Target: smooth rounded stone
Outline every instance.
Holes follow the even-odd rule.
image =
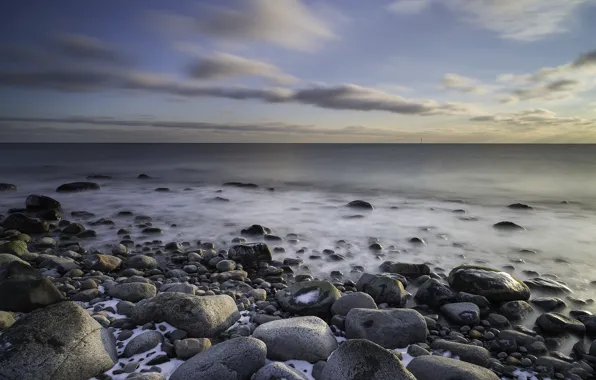
[[[42,237],[34,242],[34,244],[35,248],[40,249],[52,248],[56,246],[56,241],[53,239],[49,237]]]
[[[570,363],[562,360],[547,356],[542,356],[537,358],[535,362],[535,366],[545,367],[549,373],[551,375],[555,373],[566,373],[572,369],[573,365]]]
[[[0,311],[0,332],[5,329],[13,325],[15,321],[14,314],[10,312]]]
[[[144,324],[150,322],[166,322],[179,329],[186,331],[190,337],[199,338],[211,338],[216,337],[240,319],[240,314],[233,298],[227,295],[199,296],[172,292],[174,293],[161,293],[154,297],[139,302],[133,310],[132,317],[137,324]]]
[[[45,307],[63,300],[62,294],[48,278],[44,278],[39,272],[28,264],[24,264],[18,261],[12,261],[4,267],[0,273],[0,310],[4,311],[23,312],[30,312],[36,309]]]
[[[76,237],[81,239],[92,238],[97,236],[97,232],[93,230],[86,230],[76,235]]]
[[[480,366],[487,367],[489,362],[489,351],[483,347],[467,344],[460,343],[439,339],[432,342],[430,346],[432,350],[441,350],[444,352],[449,352],[453,355],[459,356],[460,360]]]
[[[592,315],[585,315],[583,316],[579,316],[578,318],[586,328],[586,333],[592,336],[596,334],[596,316]]]
[[[285,361],[293,359],[298,360],[303,360],[314,363],[320,360],[325,360],[337,347],[337,342],[327,323],[318,317],[306,316],[274,321],[259,325],[252,334],[253,337],[265,342],[267,349],[267,357],[272,360]]]
[[[83,290],[72,296],[71,299],[74,301],[85,302],[89,302],[96,298],[98,298],[101,294],[98,289],[86,289],[88,290]]]
[[[536,321],[536,325],[540,327],[544,332],[549,333],[558,334],[567,333],[584,334],[586,330],[586,326],[577,320],[563,315],[559,313],[544,313]]]
[[[470,302],[475,304],[483,311],[488,309],[491,305],[490,301],[485,297],[464,292],[458,292],[455,297],[455,302]]]
[[[48,257],[44,257],[44,255],[39,255],[42,260],[39,265],[39,268],[43,268],[56,269],[61,275],[73,269],[80,269],[79,265],[73,259],[65,257],[58,257],[52,256]]]
[[[135,305],[135,304],[129,301],[121,301],[117,303],[116,307],[118,314],[126,315],[127,316],[131,316],[133,312]]]
[[[156,287],[152,284],[134,282],[132,283],[128,283],[116,284],[111,286],[106,289],[107,294],[112,297],[123,300],[133,302],[138,302],[144,299],[154,297],[157,293]]]
[[[61,204],[56,200],[50,197],[46,196],[32,194],[27,197],[25,203],[27,209],[31,210],[50,209],[61,210],[62,208]]]
[[[130,251],[129,248],[122,244],[117,244],[112,247],[112,251],[111,251],[113,255],[117,255],[126,256],[128,255]]]
[[[121,266],[122,260],[119,258],[114,256],[99,254],[94,254],[85,258],[84,263],[85,267],[89,269],[95,270],[107,273],[117,270]]]
[[[143,234],[147,234],[154,235],[163,233],[163,231],[161,228],[157,227],[145,227],[142,231]]]
[[[506,317],[511,321],[520,321],[525,319],[533,313],[534,311],[531,305],[524,301],[511,301],[502,305],[499,310],[499,313]]]
[[[462,302],[458,303],[454,303],[443,305],[441,308],[441,312],[447,319],[453,323],[461,325],[474,325],[479,323],[480,319],[480,309],[476,304],[468,302]]]
[[[527,285],[508,274],[508,273],[489,268],[469,265],[463,265],[453,269],[450,273],[448,278],[450,286],[455,290],[483,296],[492,302],[504,302],[518,300],[528,300],[530,296],[530,290]]]
[[[0,226],[1,227],[8,230],[16,230],[23,233],[30,234],[35,234],[44,233],[49,231],[49,224],[46,222],[39,219],[33,218],[20,213],[15,213],[7,216],[1,221]]]
[[[331,311],[333,315],[346,316],[350,310],[355,308],[368,309],[377,309],[377,306],[374,300],[369,294],[362,292],[352,292],[354,293],[345,294],[340,297],[332,306]]]
[[[117,361],[116,347],[113,336],[90,316],[88,312],[73,302],[65,301],[36,310],[24,316],[0,335],[0,378],[8,380],[35,379],[68,380],[86,380],[109,370]]]
[[[186,283],[168,283],[170,284],[165,284],[160,287],[160,292],[176,292],[194,295],[196,293],[197,287],[193,285]]]
[[[410,356],[414,357],[430,355],[432,354],[429,351],[422,347],[416,344],[411,344],[408,348],[407,352]]]
[[[346,206],[350,208],[364,210],[374,210],[374,207],[368,202],[361,200],[355,200],[350,202],[346,205]]]
[[[510,346],[514,346],[523,347],[527,349],[528,353],[533,354],[539,355],[544,354],[548,351],[543,341],[540,341],[539,338],[513,330],[505,330],[501,331],[497,339],[500,340],[505,340],[509,342]]]
[[[71,183],[67,183],[59,186],[56,190],[56,192],[77,192],[93,190],[100,190],[100,185],[96,183],[92,182],[73,182]]]
[[[367,339],[386,348],[405,348],[410,344],[426,341],[427,333],[427,327],[425,319],[421,314],[414,310],[408,309],[387,309],[383,310],[365,309],[353,309],[346,315],[346,337],[349,339]]]
[[[181,269],[171,269],[166,272],[166,277],[169,278],[183,278],[188,276],[188,273]]]
[[[253,297],[255,301],[265,301],[267,297],[267,291],[264,289],[251,289],[247,294],[248,297]]]
[[[332,354],[328,359],[321,374],[320,380],[386,380],[390,379],[395,380],[417,380],[404,366],[396,354],[368,340],[362,339],[353,339],[343,343]]]
[[[175,352],[177,357],[183,360],[187,360],[195,355],[208,349],[211,347],[211,341],[206,338],[186,338],[188,339],[176,340],[174,342]]]
[[[188,380],[223,379],[248,380],[261,368],[265,365],[267,349],[265,343],[257,339],[250,337],[240,337],[225,341],[214,346],[207,350],[196,355],[189,359],[184,363],[170,376],[169,380]]]
[[[489,322],[492,327],[500,329],[507,328],[511,327],[511,324],[509,320],[504,316],[500,314],[494,313],[492,313],[487,316],[486,320]]]
[[[430,279],[422,284],[416,293],[414,300],[420,304],[425,304],[436,309],[453,301],[454,295],[450,289],[435,279]]]
[[[435,380],[439,379],[444,380],[499,380],[499,377],[493,372],[486,368],[466,362],[440,356],[432,355],[434,356],[422,356],[414,358],[408,365],[407,369],[414,375],[417,380]]]
[[[2,253],[1,255],[0,253],[0,269],[4,267],[13,262],[19,262],[24,265],[29,265],[27,262],[16,256],[11,254],[6,253]]]
[[[402,275],[408,278],[417,278],[424,275],[431,275],[431,270],[429,266],[425,264],[418,264],[404,263],[389,261],[384,261],[379,267],[381,271],[389,273],[393,273]]]
[[[292,380],[309,380],[306,376],[297,370],[283,363],[273,362],[263,367],[255,374],[253,376],[250,380],[273,380],[277,379]]]
[[[509,231],[522,230],[526,230],[523,227],[513,222],[509,221],[503,221],[497,223],[493,225],[493,229],[494,228],[498,230]]]
[[[390,276],[390,274],[386,275],[378,275],[366,273],[363,273],[356,285],[357,290],[369,294],[377,304],[385,303],[396,306],[401,307],[405,306],[406,298],[408,294],[401,281]]]
[[[128,358],[134,355],[148,351],[154,348],[159,344],[161,344],[164,340],[162,334],[156,331],[147,331],[138,335],[128,342],[125,348],[123,353],[123,357]]]
[[[515,204],[511,204],[507,207],[510,209],[519,210],[532,210],[534,209],[530,206],[525,204],[519,203],[513,203]]]
[[[562,299],[554,297],[538,297],[530,300],[530,302],[538,307],[543,310],[547,312],[555,311],[564,309],[567,305]]]
[[[157,261],[152,257],[144,255],[134,255],[136,256],[131,256],[127,259],[126,264],[128,268],[131,268],[143,270],[153,269],[157,267],[158,265]]]
[[[272,255],[268,246],[264,243],[254,243],[252,244],[246,244],[236,245],[230,248],[228,254],[228,258],[233,261],[242,265],[243,269],[259,269],[259,265],[262,263],[270,263],[272,260]]]
[[[82,224],[78,223],[70,223],[70,224],[62,229],[62,233],[69,235],[76,235],[86,230],[86,229]]]
[[[328,281],[308,281],[306,282],[299,282],[277,292],[275,296],[281,307],[285,311],[301,315],[328,316],[332,305],[341,297],[341,293],[333,284]]]
[[[13,184],[5,183],[0,183],[0,192],[11,191],[15,191],[17,190],[17,186]]]
[[[5,242],[0,242],[0,253],[5,253],[14,255],[19,257],[24,258],[28,252],[27,243],[23,241],[17,240]]]
[[[225,272],[234,270],[236,266],[235,262],[231,260],[221,260],[223,261],[219,261],[216,265],[216,269],[221,272]]]
[[[542,292],[553,294],[567,294],[573,292],[564,284],[556,280],[548,278],[543,277],[539,277],[524,281],[524,282],[530,289],[544,291]]]

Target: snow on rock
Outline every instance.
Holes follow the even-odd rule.
[[[320,292],[319,288],[314,290],[300,295],[295,298],[295,302],[298,303],[305,304],[309,304],[315,302],[319,297]]]

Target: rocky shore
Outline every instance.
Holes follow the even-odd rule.
[[[0,210],[0,380],[53,380],[122,379],[145,380],[251,379],[326,380],[412,379],[425,380],[560,379],[593,379],[596,366],[596,316],[587,311],[594,301],[574,298],[565,283],[545,276],[522,282],[500,269],[465,264],[447,271],[422,263],[382,262],[373,274],[354,266],[357,281],[336,270],[323,279],[310,276],[301,254],[280,260],[275,255],[283,250],[281,242],[299,243],[300,235],[275,236],[275,229],[260,225],[244,226],[229,243],[194,241],[159,241],[161,229],[149,216],[126,211],[98,216],[82,210],[66,210],[56,198],[31,194],[20,209]],[[97,234],[93,226],[110,226],[114,243],[101,249],[90,248]],[[57,187],[57,193],[101,190],[94,182],[77,182]],[[373,213],[373,205],[355,200],[346,207]],[[341,261],[343,256],[330,249],[318,259],[330,262]],[[231,182],[224,185],[254,190],[255,185]],[[0,191],[14,191],[16,186],[0,183]],[[370,251],[381,251],[383,247],[371,240]],[[518,228],[502,222],[494,228]],[[424,244],[420,238],[411,244]],[[337,241],[338,248],[348,242]]]

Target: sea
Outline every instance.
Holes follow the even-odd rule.
[[[0,181],[17,185],[18,191],[0,193],[0,216],[12,208],[23,207],[27,194],[41,194],[53,197],[62,203],[67,218],[85,223],[101,218],[111,218],[116,226],[93,226],[99,237],[84,242],[85,247],[105,250],[120,241],[115,231],[132,224],[132,218],[116,216],[120,210],[151,216],[154,224],[165,231],[158,238],[165,241],[213,242],[219,250],[229,248],[242,229],[257,224],[269,227],[274,235],[298,234],[299,242],[267,243],[272,247],[283,247],[286,251],[273,253],[277,259],[300,258],[305,264],[294,271],[328,279],[332,271],[341,271],[345,278],[358,279],[359,271],[376,272],[383,261],[427,263],[439,274],[448,274],[451,269],[462,264],[477,264],[505,270],[522,280],[538,277],[557,278],[573,290],[573,296],[583,300],[592,298],[596,279],[596,145],[348,144],[0,144]],[[69,194],[55,192],[56,187],[66,182],[83,181],[90,175],[111,176],[106,180],[93,180],[101,185],[101,190]],[[345,206],[352,200],[365,200],[375,206],[373,211],[354,210]],[[522,226],[525,230],[503,231],[493,228],[494,223],[508,220]],[[258,184],[258,189],[222,187],[223,183],[232,181]],[[96,214],[95,218],[81,221],[70,217],[70,211],[87,211]],[[331,261],[322,251],[329,248],[345,257],[344,261]],[[156,238],[145,236],[133,227],[132,238],[139,243]],[[533,210],[517,210],[506,207],[515,202],[532,206]],[[373,241],[384,246],[381,252],[368,250]],[[411,244],[413,236],[422,239],[425,244]],[[150,175],[150,180],[137,179],[140,173]],[[155,188],[169,188],[170,192],[156,192]]]

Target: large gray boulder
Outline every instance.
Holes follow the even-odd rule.
[[[313,363],[322,360],[326,360],[329,355],[337,348],[337,342],[329,327],[326,322],[317,317],[311,316],[307,316],[274,321],[262,324],[256,328],[252,335],[255,338],[262,340],[267,345],[267,357],[272,360],[285,361],[293,359],[298,360],[303,360]]]
[[[230,248],[228,254],[228,258],[234,262],[242,264],[243,268],[248,269],[258,269],[260,263],[270,263],[272,260],[272,255],[268,246],[264,243],[254,243],[252,244],[248,244],[236,245]]]
[[[294,380],[309,380],[306,376],[297,370],[283,363],[273,362],[261,368],[250,380],[273,380],[277,379]]]
[[[112,335],[90,316],[88,312],[73,302],[65,301],[33,311],[20,319],[0,336],[0,380],[86,380],[110,369],[117,361],[115,342]]]
[[[136,282],[132,283],[127,283],[117,284],[107,287],[106,291],[109,296],[119,299],[132,302],[136,302],[153,297],[157,294],[157,288],[152,284]]]
[[[213,338],[230,327],[241,318],[235,302],[231,297],[226,295],[208,296],[198,296],[181,293],[172,292],[170,293],[161,293],[152,298],[140,301],[133,310],[132,317],[137,324],[144,324],[150,322],[166,322],[179,329],[186,331],[190,337],[199,338]]]
[[[265,365],[267,348],[262,341],[249,337],[241,337],[225,341],[216,345],[209,349],[196,355],[185,362],[170,376],[169,380],[203,380],[207,379],[220,380],[249,380],[253,374]]]
[[[440,356],[433,355],[431,356],[420,356],[415,358],[408,364],[407,369],[414,375],[417,380],[435,380],[439,379],[444,380],[499,380],[499,377],[494,373],[486,368],[462,361],[457,360]]]
[[[404,348],[411,344],[425,341],[427,336],[427,327],[426,322],[423,316],[415,310],[407,309],[387,309],[383,310],[363,309],[353,309],[347,314],[345,323],[346,327],[346,337],[349,339],[367,339],[385,348]]]
[[[331,312],[335,315],[346,316],[350,310],[355,308],[372,309],[377,309],[377,306],[374,300],[369,294],[362,292],[355,292],[353,293],[345,294],[332,305]]]
[[[471,325],[478,324],[480,320],[480,311],[479,307],[475,304],[470,302],[460,302],[456,303],[447,304],[443,305],[440,310],[447,319],[453,323],[461,325]]]
[[[34,310],[63,300],[63,296],[60,292],[48,278],[44,278],[38,271],[27,264],[17,261],[13,261],[4,266],[0,271],[0,310],[18,312],[29,312]]]
[[[332,306],[341,296],[341,292],[332,284],[328,281],[306,281],[293,284],[284,289],[280,290],[276,293],[276,298],[284,311],[288,311],[300,315],[311,315],[324,317],[329,315]]]
[[[377,275],[366,273],[364,273],[360,278],[356,285],[357,290],[371,295],[374,300],[377,304],[384,303],[394,306],[401,307],[405,306],[406,298],[408,294],[404,288],[403,283],[389,274],[385,275]]]
[[[469,344],[465,344],[439,339],[431,343],[431,349],[436,350],[440,350],[444,352],[450,352],[451,354],[459,356],[460,360],[484,367],[487,367],[489,360],[489,351],[483,347],[481,347]]]
[[[527,285],[513,277],[508,273],[493,269],[484,267],[467,265],[463,265],[453,269],[449,275],[449,284],[455,290],[483,296],[492,302],[503,302],[519,300],[528,300],[530,296],[530,290]]]
[[[417,380],[403,365],[395,353],[388,350],[370,341],[362,339],[356,339],[347,341],[341,344],[337,350],[329,357],[321,375],[321,380],[385,380],[389,379],[396,380]]]

